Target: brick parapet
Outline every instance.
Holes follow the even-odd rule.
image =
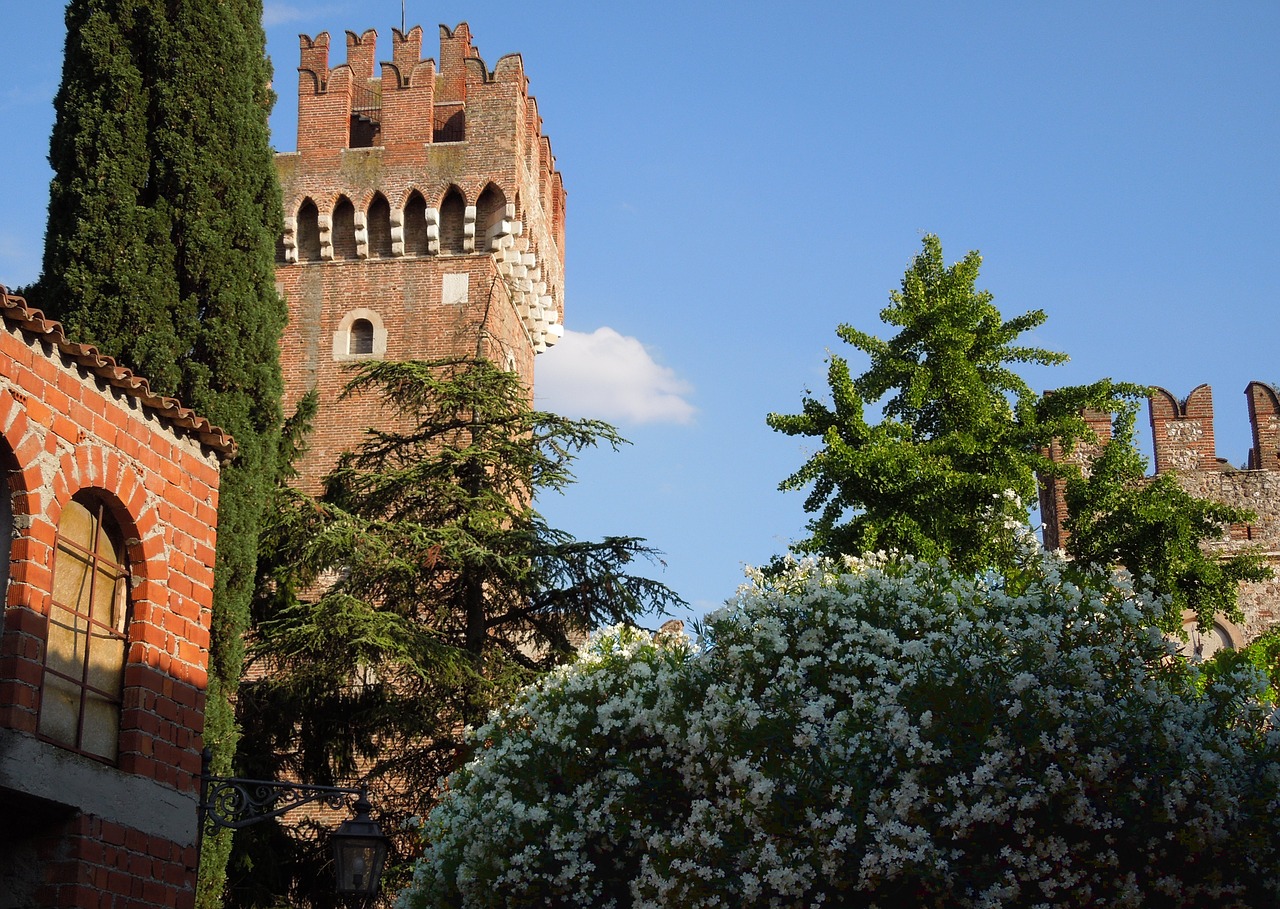
[[[1226,555],[1247,551],[1259,552],[1278,575],[1267,582],[1241,584],[1239,603],[1245,617],[1244,632],[1249,639],[1280,622],[1280,413],[1280,397],[1271,385],[1252,381],[1245,390],[1253,443],[1246,469],[1236,469],[1216,456],[1213,400],[1210,385],[1199,385],[1182,401],[1163,388],[1154,388],[1149,405],[1153,439],[1155,474],[1174,473],[1179,484],[1193,495],[1251,511],[1257,516],[1252,523],[1225,528],[1222,538],[1207,544],[1211,550]],[[1041,477],[1041,502],[1046,547],[1057,548],[1065,542],[1066,509],[1061,480]],[[1085,468],[1093,452],[1088,446],[1066,453],[1055,443],[1050,456],[1056,461],[1075,461]],[[1087,415],[1093,423],[1106,415]]]
[[[1164,388],[1155,387],[1149,401],[1149,406],[1156,473],[1174,471],[1213,470],[1217,467],[1212,391],[1208,385],[1199,385],[1181,402]]]
[[[1253,381],[1246,388],[1253,445],[1249,464],[1251,468],[1265,470],[1280,470],[1280,397],[1274,387],[1266,383]]]

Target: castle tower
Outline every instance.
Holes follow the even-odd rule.
[[[277,252],[277,286],[289,305],[289,320],[282,342],[286,413],[311,388],[319,389],[320,409],[302,472],[303,488],[313,492],[342,452],[353,449],[378,417],[367,400],[337,400],[353,364],[365,359],[407,360],[480,355],[519,374],[532,394],[535,357],[562,336],[565,192],[518,54],[503,56],[491,72],[473,47],[467,24],[440,28],[440,61],[421,58],[422,29],[393,30],[391,60],[376,64],[376,31],[346,32],[347,63],[329,69],[329,34],[300,38],[298,151],[276,155],[285,213],[285,231]]]

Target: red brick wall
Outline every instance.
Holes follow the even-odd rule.
[[[0,322],[0,435],[17,465],[9,480],[15,527],[0,649],[0,726],[36,739],[56,532],[62,510],[78,491],[94,488],[105,499],[125,538],[132,582],[118,758],[113,773],[144,779],[183,794],[197,792],[206,685],[219,481],[219,453],[173,425],[191,419],[171,401],[162,413],[145,403],[157,401],[136,379],[89,349],[67,343],[54,323],[46,323],[17,298],[3,295],[6,318]],[[44,834],[44,849],[52,850],[42,905],[77,906],[122,905],[184,906],[194,888],[195,843],[178,843],[80,812],[57,834]],[[58,774],[64,764],[32,768],[32,774]],[[103,892],[130,898],[104,902]]]
[[[346,316],[356,310],[370,309],[382,317],[387,333],[385,359],[398,360],[473,355],[481,338],[483,352],[496,363],[505,365],[508,351],[514,356],[516,370],[532,386],[534,352],[523,327],[510,304],[508,294],[491,257],[459,256],[323,262],[278,269],[278,282],[290,307],[289,325],[282,343],[281,361],[286,380],[285,412],[289,413],[308,389],[317,388],[321,404],[301,471],[302,488],[318,492],[321,478],[333,467],[341,453],[354,449],[370,426],[386,426],[386,415],[371,401],[362,397],[337,400],[361,357],[334,357],[334,338]],[[444,274],[467,274],[469,303],[462,305],[442,302]]]
[[[41,836],[36,846],[36,855],[43,866],[45,882],[35,894],[39,905],[72,909],[99,909],[103,907],[189,907],[194,903],[192,873],[197,857],[194,845],[185,847],[99,818],[81,814],[66,823],[62,830]]]

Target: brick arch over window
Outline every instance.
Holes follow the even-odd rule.
[[[4,616],[13,550],[15,523],[14,497],[21,487],[21,476],[16,458],[6,440],[0,438],[0,539],[3,543],[3,559],[0,563],[0,635],[4,629]]]
[[[493,228],[505,218],[507,205],[505,194],[495,185],[489,182],[477,200],[475,233],[476,239],[475,247],[477,252],[486,253],[492,251],[490,236]]]
[[[10,469],[7,479],[7,497],[14,516],[29,516],[39,512],[39,503],[35,497],[39,491],[48,492],[48,487],[38,468],[29,463],[33,456],[42,446],[37,436],[32,432],[23,406],[14,399],[12,390],[0,391],[0,453],[0,464],[7,464]],[[25,454],[21,460],[17,454],[20,450]],[[0,611],[4,601],[0,600]]]
[[[333,255],[334,259],[357,259],[357,251],[355,215],[355,208],[351,201],[345,195],[339,197],[334,207],[332,219]]]
[[[464,231],[466,204],[461,192],[455,187],[450,187],[442,199],[440,206],[440,253],[459,255],[465,253],[465,235]]]
[[[318,208],[312,199],[306,197],[298,209],[296,233],[298,257],[299,261],[318,261],[321,256],[321,250]]]
[[[404,209],[404,221],[405,255],[427,255],[429,251],[429,241],[426,216],[426,203],[424,197],[415,189],[409,196]]]
[[[161,525],[156,502],[134,467],[125,462],[116,451],[97,447],[83,446],[62,457],[55,483],[56,501],[47,507],[49,519],[56,523],[60,518],[60,508],[82,489],[110,490],[112,500],[117,506],[115,513],[117,521],[128,530],[129,557],[136,578],[149,577],[154,573],[151,566],[164,557],[164,529]]]
[[[368,242],[368,254],[370,258],[386,258],[392,255],[390,208],[388,201],[381,193],[375,193],[369,205],[367,216]]]

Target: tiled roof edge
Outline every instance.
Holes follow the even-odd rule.
[[[40,310],[29,307],[23,297],[11,294],[5,286],[0,285],[0,314],[6,322],[17,326],[25,333],[57,347],[63,355],[136,400],[143,406],[174,427],[189,431],[204,445],[217,453],[221,461],[233,459],[237,453],[237,445],[229,433],[182,405],[178,399],[157,394],[151,391],[148,380],[117,364],[113,358],[100,353],[95,346],[70,342],[60,322],[46,318]]]

